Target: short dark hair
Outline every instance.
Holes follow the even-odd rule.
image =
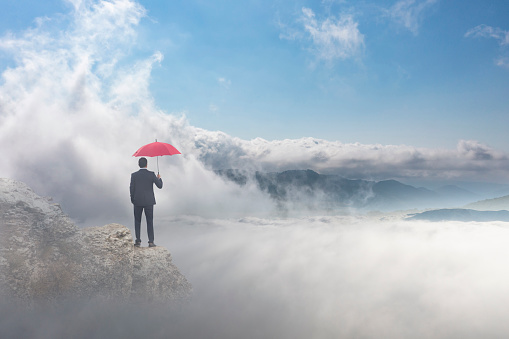
[[[148,162],[146,158],[142,157],[143,158],[140,158],[138,163],[140,168],[148,167],[147,166],[147,164]]]

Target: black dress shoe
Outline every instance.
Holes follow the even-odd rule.
[[[140,247],[141,243],[141,241],[137,240],[136,239],[134,246],[136,247]]]
[[[153,242],[149,242],[149,247],[156,247],[156,246]]]

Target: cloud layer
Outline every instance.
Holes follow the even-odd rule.
[[[350,217],[322,217],[278,220],[261,218],[223,219],[204,219],[196,217],[180,217],[156,221],[160,226],[156,234],[160,244],[171,249],[174,262],[193,284],[194,294],[190,304],[177,310],[156,304],[128,306],[75,301],[64,306],[24,311],[4,305],[0,299],[0,331],[10,337],[26,336],[41,339],[63,337],[83,338],[98,337],[137,337],[150,333],[153,338],[336,338],[503,338],[509,333],[509,326],[505,320],[509,299],[509,276],[506,272],[506,259],[509,254],[507,223],[464,223],[458,222],[436,223],[402,221],[396,217],[382,220]]]
[[[318,217],[280,220],[245,218],[238,220],[207,220],[195,218],[174,219],[166,236],[184,272],[194,284],[197,302],[193,307],[195,322],[209,328],[218,337],[239,337],[251,332],[252,337],[305,338],[377,338],[381,336],[389,338],[474,338],[478,336],[495,338],[509,332],[509,326],[501,320],[505,313],[509,277],[504,272],[508,233],[506,223],[434,223],[402,221],[396,217],[383,220],[353,217]],[[182,239],[194,239],[190,245]]]
[[[401,145],[389,145],[334,142],[312,138],[293,139],[268,141],[263,139],[241,140],[223,135],[222,138],[212,140],[207,134],[208,140],[201,143],[206,149],[204,161],[214,167],[222,166],[226,168],[251,166],[266,171],[280,171],[290,169],[313,169],[322,173],[337,173],[352,178],[391,178],[456,179],[479,180],[490,172],[491,180],[503,180],[506,176],[505,168],[508,164],[509,159],[507,155],[479,142],[470,140],[460,140],[456,149],[432,149]]]

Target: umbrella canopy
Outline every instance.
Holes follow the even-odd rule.
[[[157,142],[158,141],[145,145],[138,149],[133,155],[134,157],[145,156],[149,157],[169,155],[181,154],[175,147],[167,143]]]
[[[143,146],[136,151],[132,156],[137,157],[143,156],[152,157],[156,156],[157,157],[167,155],[172,155],[181,154],[175,147],[167,143],[157,142],[157,138],[156,141],[152,143]],[[158,157],[157,160],[157,165],[158,173],[159,175]]]

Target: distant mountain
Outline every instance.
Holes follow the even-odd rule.
[[[263,173],[257,172],[255,178],[260,189],[269,193],[272,198],[281,202],[290,202],[296,204],[302,204],[314,208],[322,208],[329,209],[349,207],[357,207],[362,206],[371,194],[371,183],[363,180],[353,180],[347,179],[334,175],[321,175],[311,170],[291,170],[279,173]]]
[[[509,210],[509,195],[507,195],[502,197],[491,199],[490,199],[479,201],[466,205],[465,208],[468,208],[483,211],[492,211],[505,210]]]
[[[480,211],[469,209],[437,209],[409,215],[408,220],[417,220],[440,221],[462,221],[466,222],[473,221],[481,222],[492,221],[500,221],[509,222],[509,211],[505,210],[497,211]]]
[[[442,196],[443,201],[449,201],[457,206],[466,204],[467,203],[478,200],[481,198],[479,195],[472,192],[463,188],[459,187],[455,185],[445,185],[433,190]]]
[[[374,195],[369,202],[369,207],[376,208],[383,210],[392,209],[402,209],[415,208],[424,205],[432,205],[441,197],[437,193],[424,188],[417,188],[413,186],[404,184],[395,180],[386,180],[373,183],[372,190]]]
[[[458,187],[446,187],[438,192],[423,188],[418,188],[393,180],[374,181],[347,179],[337,175],[323,175],[311,170],[292,170],[281,172],[265,173],[259,172],[251,173],[241,170],[230,169],[215,171],[218,175],[241,186],[253,182],[264,192],[279,203],[282,208],[291,204],[294,208],[329,209],[355,208],[386,211],[419,208],[428,208],[450,206],[453,199],[465,201],[474,201],[471,193]],[[463,200],[459,198],[464,194]]]

